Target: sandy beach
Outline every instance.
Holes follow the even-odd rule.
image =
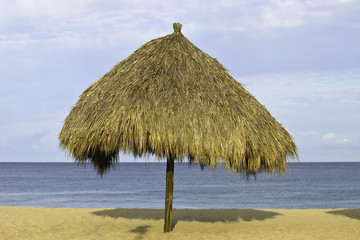
[[[339,239],[356,240],[360,239],[360,209],[322,209],[288,210],[277,209],[271,210],[236,209],[200,210],[174,209],[173,232],[163,234],[163,210],[153,209],[86,209],[50,208],[0,207],[0,239],[4,240],[23,239],[127,239],[137,240],[144,239],[257,239],[289,239],[293,240],[300,239]]]

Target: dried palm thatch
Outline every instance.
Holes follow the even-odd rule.
[[[182,25],[174,23],[174,33],[148,42],[115,66],[106,74],[84,91],[66,119],[59,136],[60,146],[67,150],[78,162],[91,161],[101,174],[117,159],[119,151],[130,152],[137,156],[141,156],[147,153],[153,154],[160,158],[182,160],[187,157],[203,166],[210,166],[214,168],[220,160],[226,167],[248,175],[261,171],[281,173],[285,170],[287,157],[296,157],[298,152],[291,136],[243,86],[231,77],[226,69],[215,59],[203,52],[190,42],[180,31]]]

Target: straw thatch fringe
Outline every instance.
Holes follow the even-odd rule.
[[[149,152],[160,158],[167,158],[171,155],[176,160],[187,158],[204,166],[216,167],[217,162],[223,161],[226,167],[247,174],[254,174],[260,171],[282,173],[286,168],[286,158],[297,156],[297,149],[291,136],[248,91],[228,74],[227,70],[215,59],[203,52],[194,45],[174,26],[175,33],[151,41],[143,45],[131,55],[119,63],[110,71],[84,91],[66,119],[63,128],[59,134],[60,146],[67,150],[79,162],[90,160],[101,174],[117,159],[119,151],[130,152],[139,157]]]

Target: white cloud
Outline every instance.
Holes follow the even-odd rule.
[[[339,137],[337,134],[333,133],[330,133],[323,135],[322,140],[322,142],[326,144],[333,143],[339,143],[341,144],[350,143],[350,140],[345,138],[344,139],[340,138]]]
[[[171,32],[171,27],[166,27],[177,20],[187,25],[186,31],[191,31],[195,34],[203,31],[208,32],[212,30],[222,35],[235,32],[250,35],[268,35],[287,34],[299,28],[306,27],[312,28],[321,25],[338,24],[344,25],[355,24],[347,16],[359,9],[359,3],[354,1],[327,1],[323,0],[305,1],[297,1],[293,0],[287,1],[274,0],[266,1],[262,0],[255,3],[251,1],[200,1],[188,0],[180,1],[126,1],[74,0],[70,1],[38,0],[29,1],[21,0],[3,2],[0,11],[0,27],[5,30],[0,38],[6,40],[1,42],[0,47],[14,47],[20,44],[34,44],[37,40],[41,40],[43,44],[47,42],[51,44],[65,44],[77,47],[104,44],[116,44],[120,42],[135,40],[143,43],[150,37],[156,37]]]
[[[327,143],[333,141],[337,138],[337,135],[333,133],[329,133],[325,135],[322,137],[322,142]]]
[[[347,139],[336,139],[335,141],[338,143],[348,143],[351,141]]]

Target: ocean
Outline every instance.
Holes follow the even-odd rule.
[[[201,170],[199,165],[191,166],[187,163],[175,163],[173,208],[184,209],[281,209],[338,208],[360,208],[360,162],[354,163],[288,163],[288,170],[284,175],[276,176],[261,173],[256,175],[256,179],[252,178],[247,180],[243,175],[229,172],[220,166],[214,171],[207,168]],[[73,163],[0,163],[0,206],[46,207],[95,208],[141,208],[160,209],[164,208],[166,163],[118,163],[115,168],[100,178],[92,167],[83,167]]]

